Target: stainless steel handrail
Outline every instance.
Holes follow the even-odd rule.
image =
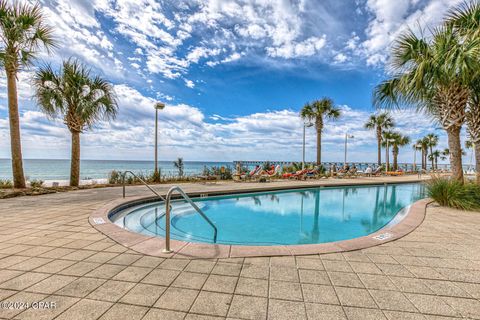
[[[164,253],[171,253],[174,251],[170,249],[170,212],[172,208],[170,205],[171,197],[174,191],[177,191],[196,211],[213,227],[214,231],[214,243],[216,242],[217,236],[217,228],[214,224],[203,212],[190,198],[179,186],[174,186],[170,188],[167,194],[165,203],[166,207],[165,220],[165,230],[166,234],[165,241],[166,239]]]
[[[123,172],[122,176],[123,194],[123,198],[125,198],[126,194],[126,187],[125,178],[128,172],[129,173],[132,175],[141,182],[151,191],[158,197],[162,200],[165,201],[165,198],[164,198],[147,184],[144,180],[139,177],[134,173],[131,171],[128,170]]]

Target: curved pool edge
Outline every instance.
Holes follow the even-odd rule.
[[[425,219],[427,205],[433,201],[428,198],[416,201],[412,204],[405,217],[395,225],[387,225],[381,229],[366,236],[341,241],[317,244],[266,246],[253,246],[231,245],[199,243],[171,240],[171,248],[174,253],[168,254],[161,252],[165,246],[164,238],[149,236],[129,231],[114,224],[109,218],[110,213],[115,212],[120,209],[152,200],[154,198],[141,196],[115,200],[94,211],[89,218],[89,222],[95,229],[114,241],[134,251],[147,255],[166,258],[182,258],[187,259],[210,258],[234,258],[268,256],[283,256],[320,254],[344,252],[368,248],[399,239],[414,231]]]

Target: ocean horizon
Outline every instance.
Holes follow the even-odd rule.
[[[151,173],[154,169],[154,160],[97,160],[83,159],[80,165],[80,180],[102,179],[106,179],[109,173],[114,170],[121,171],[129,170],[135,172]],[[38,179],[46,181],[49,180],[68,180],[70,173],[70,159],[23,159],[24,170],[27,180]],[[233,162],[223,161],[225,162],[201,161],[188,161],[184,160],[184,174],[188,176],[202,173],[205,166],[209,167],[216,166],[228,166],[233,168]],[[158,165],[162,175],[169,176],[177,175],[178,171],[173,164],[173,160],[169,161],[158,161]],[[11,163],[11,159],[0,159],[0,179],[12,179]]]
[[[81,160],[80,171],[80,180],[106,179],[112,170],[121,171],[129,170],[135,172],[152,173],[154,169],[154,160],[101,160],[86,159]],[[39,179],[44,181],[61,180],[68,180],[70,173],[70,159],[23,159],[24,170],[27,180]],[[187,176],[197,175],[202,173],[205,167],[219,167],[224,166],[234,169],[234,161],[190,161],[184,160],[184,174]],[[173,164],[173,160],[168,161],[164,160],[158,162],[162,176],[174,176],[178,175],[178,171]],[[6,158],[0,159],[0,179],[12,179],[11,160]],[[357,163],[357,167],[363,171],[366,167],[366,162]],[[245,165],[252,168],[256,163],[251,161],[246,161]],[[444,164],[439,164],[439,168],[445,169],[448,166]],[[412,165],[408,164],[404,169],[411,169]],[[343,162],[334,162],[341,166]],[[465,170],[471,166],[465,165]],[[333,162],[325,162],[326,165]],[[398,164],[402,167],[406,164]],[[417,167],[421,164],[417,162]],[[290,163],[286,161],[283,163]]]

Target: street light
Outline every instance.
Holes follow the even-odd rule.
[[[162,110],[165,108],[165,104],[161,102],[157,102],[154,106],[155,110],[155,156],[154,173],[155,178],[158,174],[158,110]]]
[[[306,127],[310,127],[313,126],[313,123],[309,122],[304,122],[303,127],[303,141],[302,158],[302,170],[304,170],[305,166],[305,156],[306,134]]]
[[[416,169],[416,155],[417,149],[421,147],[421,144],[414,144],[414,155],[413,170],[415,173]]]
[[[344,166],[346,166],[347,160],[347,143],[348,139],[352,139],[355,137],[352,135],[347,134],[349,133],[345,133],[345,137],[344,152]]]

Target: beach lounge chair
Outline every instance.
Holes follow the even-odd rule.
[[[319,173],[319,168],[317,167],[312,168],[314,169],[307,170],[303,177],[305,179],[313,179],[318,177]]]
[[[308,170],[306,169],[302,170],[301,170],[294,172],[296,173],[284,173],[282,176],[282,178],[288,179],[293,178],[297,179],[300,176],[304,175]]]
[[[277,176],[279,176],[281,170],[281,166],[279,165],[275,166],[272,166],[272,169],[268,171],[262,173],[260,176],[267,179],[267,180],[271,180],[273,178]]]
[[[220,178],[216,175],[199,175],[195,177],[202,183],[206,184],[208,180],[216,183],[216,181]]]
[[[404,175],[404,172],[399,170],[395,171],[392,171],[386,172],[386,175],[391,176],[399,176]]]
[[[259,166],[257,166],[249,172],[244,174],[240,175],[240,181],[244,181],[251,180],[255,175],[261,171],[261,167]]]
[[[372,176],[377,176],[381,175],[383,170],[383,166],[379,166],[378,168],[373,171]]]

